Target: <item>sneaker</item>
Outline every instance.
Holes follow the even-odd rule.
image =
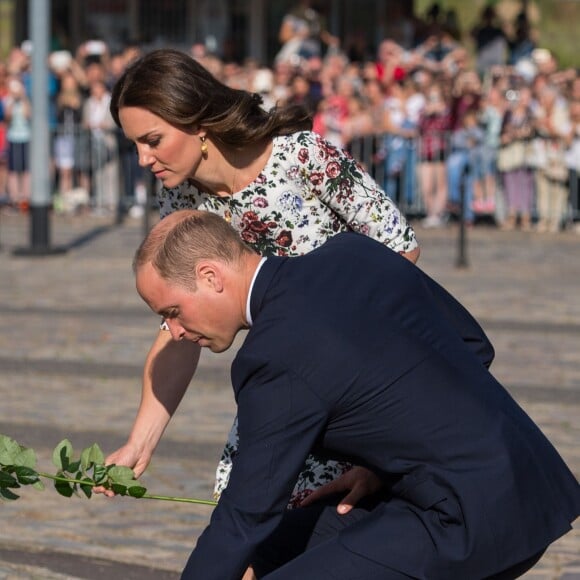
[[[134,205],[129,209],[128,213],[130,217],[135,219],[143,216],[145,211],[143,206],[139,205]]]
[[[421,221],[422,227],[427,229],[434,228],[438,228],[443,227],[444,223],[440,217],[436,216],[428,216]]]
[[[494,199],[490,199],[485,202],[484,208],[486,212],[491,214],[495,213],[496,208]]]

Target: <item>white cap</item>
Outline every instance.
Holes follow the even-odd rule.
[[[72,56],[70,52],[65,50],[59,50],[51,53],[49,57],[49,63],[52,68],[56,71],[62,71],[66,70],[69,66],[72,59]]]
[[[258,69],[255,73],[252,85],[253,92],[260,93],[268,93],[272,91],[273,87],[273,73],[268,69]]]
[[[515,65],[514,67],[517,73],[529,84],[535,77],[537,73],[537,68],[535,64],[531,60],[527,59],[520,59]]]
[[[21,44],[20,48],[25,54],[29,56],[32,54],[33,46],[32,41],[30,40],[24,40]]]

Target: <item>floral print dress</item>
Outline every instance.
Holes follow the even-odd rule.
[[[225,198],[206,193],[188,185],[159,192],[160,213],[162,218],[175,211],[183,209],[197,209],[209,211],[225,218],[240,234],[243,240],[263,255],[295,256],[304,254],[323,244],[328,238],[342,231],[353,230],[373,238],[397,252],[409,252],[417,247],[415,233],[398,209],[377,184],[352,157],[313,132],[300,132],[274,138],[272,154],[266,166],[254,182],[232,196]],[[314,489],[336,478],[352,467],[346,463],[310,456],[296,484],[289,507],[294,507]],[[215,498],[226,488],[238,443],[236,419],[232,428],[216,473]]]

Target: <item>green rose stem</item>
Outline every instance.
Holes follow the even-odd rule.
[[[217,506],[217,501],[209,500],[205,500],[194,498],[188,498],[159,495],[145,493],[137,499],[151,499],[176,502],[196,504],[202,505]],[[92,487],[97,487],[96,483],[71,478],[61,477],[42,472],[37,472],[38,476],[43,478],[66,483],[75,483],[85,485]]]
[[[69,440],[65,439],[56,446],[52,455],[52,460],[58,471],[56,475],[36,470],[36,452],[21,445],[13,439],[0,433],[0,499],[15,500],[20,497],[11,490],[27,485],[32,485],[38,489],[45,489],[40,478],[52,480],[58,493],[69,498],[80,489],[90,499],[93,487],[101,487],[113,491],[116,495],[188,503],[211,506],[217,506],[217,501],[149,494],[146,489],[137,482],[133,470],[126,466],[104,465],[105,458],[97,443],[83,450],[79,459],[73,461],[73,447]]]
[[[170,501],[196,504],[212,506],[217,506],[217,502],[212,500],[204,500],[193,498],[187,498],[166,496],[149,494],[145,493],[142,497],[143,498]]]

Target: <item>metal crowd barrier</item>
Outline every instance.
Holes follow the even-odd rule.
[[[52,146],[54,199],[56,208],[67,212],[86,205],[96,211],[115,212],[121,217],[133,206],[153,204],[151,193],[156,185],[152,180],[149,172],[139,167],[135,150],[132,144],[125,139],[121,131],[116,129],[91,131],[76,125],[64,123],[58,126],[53,133]],[[386,133],[356,137],[345,146],[351,154],[409,217],[421,217],[426,215],[422,189],[420,165],[424,156],[423,138],[407,139]],[[570,171],[568,221],[580,220],[580,194],[578,190],[578,171]],[[494,176],[496,207],[493,212],[495,218],[502,219],[503,207],[502,174],[495,171]],[[449,134],[445,134],[440,136],[445,146],[440,149],[440,157],[433,161],[441,161],[448,167],[451,153]],[[70,184],[69,191],[62,191],[63,178],[69,169]]]
[[[65,124],[58,125],[53,133],[52,144],[54,204],[57,211],[72,212],[85,208],[98,212],[115,214],[121,219],[133,206],[145,206],[147,202],[148,173],[139,166],[135,150],[132,144],[126,140],[121,131],[116,129],[100,130],[90,130],[75,124]]]
[[[355,137],[348,143],[347,148],[351,154],[409,217],[420,217],[425,215],[425,207],[422,188],[420,166],[425,153],[423,138],[406,139],[387,133]],[[505,203],[503,187],[503,174],[497,170],[496,159],[491,165],[491,180],[494,185],[493,197],[495,201],[495,208],[476,208],[474,212],[475,217],[490,217],[500,222],[505,216]],[[570,169],[567,183],[569,191],[567,214],[564,219],[568,222],[580,220],[579,171]],[[445,133],[440,136],[445,146],[441,148],[439,157],[433,160],[444,163],[446,170],[446,187],[449,183],[448,174],[450,157],[453,152],[450,143],[450,133]],[[481,177],[479,169],[477,175],[470,174],[474,166],[468,162],[463,175],[463,180],[471,178],[476,181]],[[451,206],[455,206],[458,199],[458,191],[450,198]],[[485,183],[483,179],[480,186],[485,190]],[[532,215],[536,215],[535,205]]]

